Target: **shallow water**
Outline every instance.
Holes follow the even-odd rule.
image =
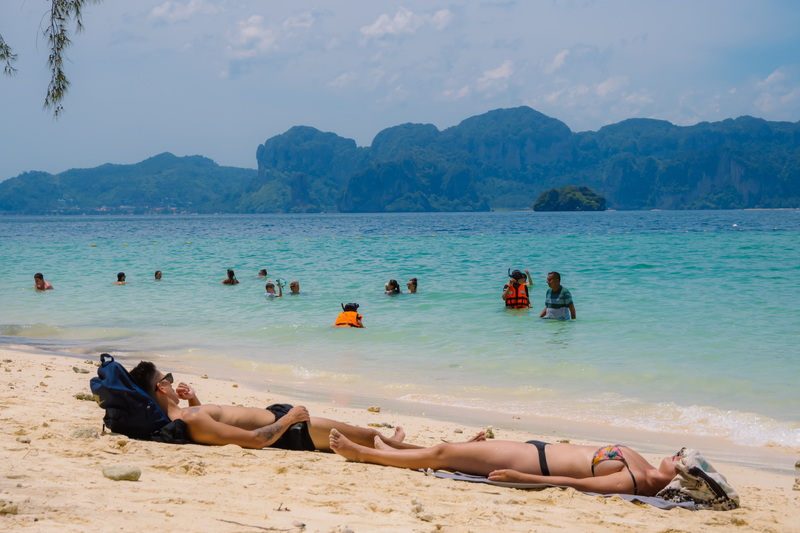
[[[314,390],[356,391],[368,396],[604,423],[612,426],[724,437],[740,444],[800,447],[800,419],[796,407],[800,367],[796,350],[800,317],[800,210],[660,212],[189,216],[145,217],[0,217],[0,342],[90,353],[109,351],[132,363],[143,357],[158,358],[161,365],[226,366]],[[575,300],[579,320],[570,323],[538,319],[544,300],[546,272],[558,269]],[[500,296],[508,268],[530,269],[534,279],[532,310],[504,310]],[[267,267],[270,279],[300,280],[302,294],[269,301],[264,298],[264,282],[255,275]],[[330,328],[342,302],[359,302],[366,330]],[[403,288],[410,277],[419,277],[420,294],[383,295],[383,283],[395,277]],[[33,291],[32,274],[41,271],[56,289],[43,294]],[[220,284],[227,268],[234,268],[241,283],[233,287]],[[128,274],[126,286],[113,286],[118,270]],[[165,272],[161,282],[152,280],[156,268]]]

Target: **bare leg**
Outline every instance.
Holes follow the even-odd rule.
[[[330,447],[334,452],[350,460],[413,469],[436,469],[456,470],[470,474],[487,475],[494,470],[503,469],[511,469],[533,474],[541,474],[536,451],[531,444],[507,441],[473,441],[461,443],[442,443],[430,448],[398,449],[380,446],[373,442],[375,448],[369,447],[353,442],[334,428],[329,435]]]
[[[373,428],[366,428],[355,426],[329,419],[317,417],[311,417],[308,426],[309,432],[316,448],[321,451],[331,451],[329,444],[329,435],[334,428],[349,439],[358,444],[369,447],[374,446],[374,442],[378,440],[389,447],[403,449],[420,447],[415,445],[404,443],[405,433],[401,427],[396,427],[393,437],[386,437]]]

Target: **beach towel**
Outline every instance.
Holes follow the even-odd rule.
[[[685,502],[693,502],[698,509],[719,510],[731,510],[739,507],[739,495],[722,474],[718,473],[696,450],[683,448],[680,453],[682,458],[675,464],[678,473],[668,485],[656,495],[669,501],[678,503]]]
[[[523,483],[503,482],[493,481],[484,476],[471,475],[457,472],[434,471],[429,469],[423,472],[427,475],[431,475],[440,478],[482,483],[498,486],[521,489],[541,489],[557,487],[558,488],[569,488],[564,486],[540,483]],[[661,509],[670,509],[678,507],[690,510],[695,510],[699,508],[691,501],[678,502],[670,501],[660,497],[653,497],[625,494],[601,494],[588,492],[584,492],[584,494],[607,497],[616,496],[631,502],[639,502],[654,506]]]

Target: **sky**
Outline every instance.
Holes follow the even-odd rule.
[[[200,154],[224,165],[256,169],[257,146],[296,125],[310,126],[351,138],[364,147],[383,129],[408,122],[433,124],[441,130],[489,110],[526,105],[563,122],[574,131],[594,130],[630,118],[657,118],[682,126],[749,115],[775,121],[800,121],[800,3],[793,0],[515,0],[473,1],[291,0],[107,0],[84,8],[84,32],[73,35],[65,70],[71,83],[59,120],[42,108],[49,79],[47,41],[41,36],[49,14],[47,0],[0,0],[0,34],[18,55],[16,76],[0,75],[0,181],[34,169],[57,174],[71,168],[91,168],[105,163],[132,164],[167,151],[179,156]]]

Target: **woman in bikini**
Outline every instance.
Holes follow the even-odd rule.
[[[539,441],[517,442],[510,441],[480,440],[458,443],[442,443],[429,448],[398,450],[384,445],[376,440],[374,449],[356,444],[333,429],[330,435],[330,447],[338,454],[350,460],[413,469],[441,469],[486,476],[492,481],[522,483],[538,483],[572,487],[581,491],[608,494],[616,493],[653,496],[667,485],[676,475],[675,463],[681,458],[681,451],[673,456],[664,458],[657,469],[639,454],[626,446],[614,445],[599,447],[559,443],[550,444]]]

